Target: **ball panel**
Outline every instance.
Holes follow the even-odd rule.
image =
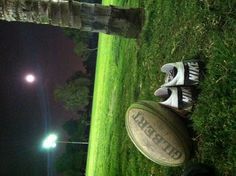
[[[154,101],[141,101],[131,105],[130,108],[138,108],[146,110],[154,114],[159,118],[160,118],[164,121],[175,130],[176,135],[177,134],[182,137],[180,138],[184,140],[184,144],[186,144],[186,148],[189,149],[191,146],[191,141],[189,137],[188,132],[185,125],[184,125],[182,120],[183,120],[180,116],[168,108],[164,106],[163,106],[158,103]]]
[[[140,101],[138,103],[148,107],[148,108],[154,110],[152,111],[156,113],[157,117],[158,116],[168,123],[168,125],[172,126],[176,132],[177,133],[180,135],[177,135],[182,137],[180,138],[185,140],[184,144],[186,144],[188,149],[191,145],[191,144],[187,129],[183,122],[183,118],[182,118],[175,112],[174,112],[168,108],[164,106],[159,104],[159,103],[152,101]]]
[[[131,139],[136,146],[146,157],[155,162],[162,165],[169,166],[178,166],[184,163],[188,159],[189,155],[189,148],[188,146],[180,134],[176,130],[175,126],[171,125],[162,114],[157,112],[163,111],[162,107],[158,106],[154,107],[149,107],[145,106],[141,103],[137,103],[132,105],[128,110],[126,116],[126,127],[129,135]]]

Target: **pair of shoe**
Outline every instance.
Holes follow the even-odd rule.
[[[196,100],[196,93],[195,88],[194,86],[198,85],[202,75],[201,72],[202,63],[201,62],[196,60],[191,60],[193,61],[186,61],[173,63],[169,63],[162,66],[161,69],[162,72],[166,73],[165,82],[161,87],[162,88],[157,89],[154,94],[155,96],[159,96],[164,101],[158,102],[161,104],[178,110],[191,111],[194,104]]]

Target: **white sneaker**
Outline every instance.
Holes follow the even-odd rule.
[[[195,85],[199,84],[200,76],[200,62],[198,61],[182,61],[184,62],[168,63],[166,64],[161,67],[161,71],[165,73],[166,73],[165,83],[161,86],[163,87],[170,86],[176,86],[181,85],[188,86]]]
[[[161,97],[164,101],[160,102],[159,103],[166,106],[177,109],[182,110],[191,111],[192,108],[195,100],[194,99],[192,92],[192,89],[189,87],[161,87],[155,91],[154,95],[157,96]]]

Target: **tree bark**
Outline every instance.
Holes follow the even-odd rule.
[[[79,29],[83,31],[98,32],[114,35],[120,35],[126,37],[132,38],[136,38],[139,34],[141,30],[142,26],[143,13],[143,9],[139,8],[132,8],[126,9],[113,6],[104,6],[99,4],[83,3],[71,0],[0,0],[0,20],[26,22],[41,24],[48,24],[56,26],[74,28]]]

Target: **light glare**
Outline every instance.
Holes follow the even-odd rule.
[[[35,76],[31,74],[27,74],[29,75],[26,75],[25,80],[30,83],[33,83],[35,80]]]
[[[55,148],[56,146],[56,142],[58,137],[56,137],[58,136],[54,134],[50,134],[43,142],[42,147],[46,149]]]

